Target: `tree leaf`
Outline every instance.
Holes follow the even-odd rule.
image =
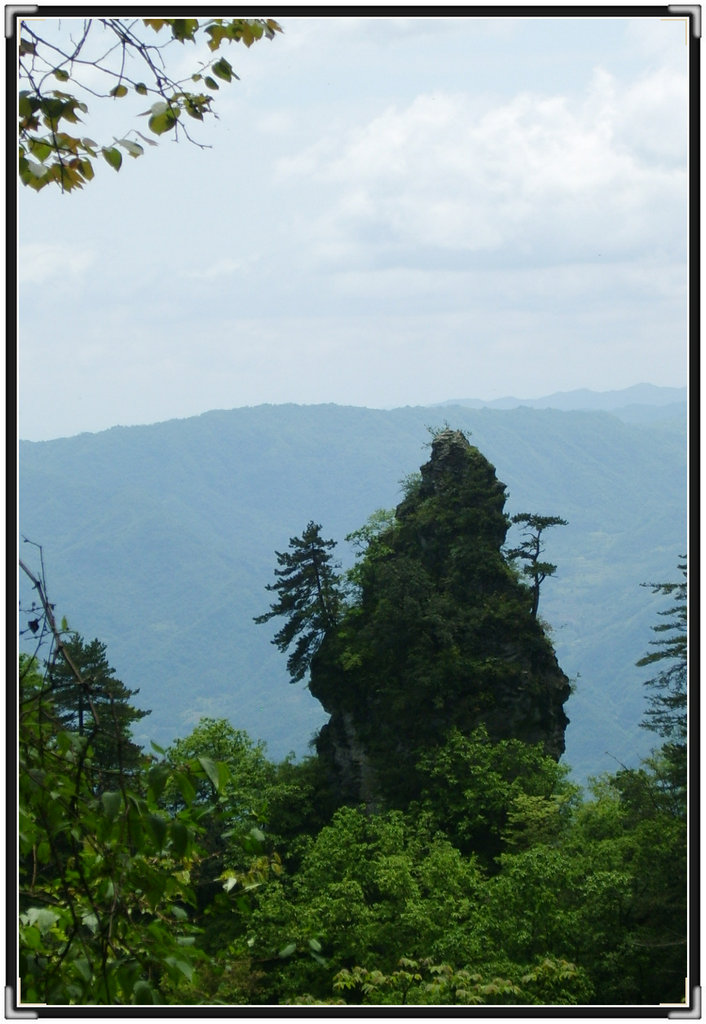
[[[208,777],[216,792],[221,792],[221,777],[215,762],[209,758],[204,756],[199,756],[198,760],[201,766]]]
[[[146,820],[147,825],[156,845],[159,850],[163,849],[166,841],[168,825],[164,818],[156,814],[150,814]]]
[[[153,993],[149,984],[143,980],[138,980],[135,984],[133,989],[134,1003],[138,1005],[151,1005],[155,1002]]]
[[[169,131],[175,126],[177,118],[174,111],[169,108],[162,112],[151,116],[148,121],[148,128],[157,135],[161,135]]]
[[[128,154],[134,158],[138,157],[144,153],[144,148],[140,145],[128,139],[117,139],[116,141],[118,145],[122,146],[128,153]]]
[[[232,67],[225,58],[221,58],[212,65],[212,71],[217,77],[225,81],[230,82],[233,75]]]
[[[137,134],[149,145],[154,147],[158,145],[155,141],[147,137],[142,133],[138,130],[136,130],[136,134]]]
[[[110,95],[116,98],[122,98],[128,94],[128,88],[124,84],[120,83],[110,91]]]
[[[122,156],[119,151],[119,150],[114,147],[104,147],[101,152],[107,162],[118,172],[122,163]]]
[[[120,811],[122,806],[122,794],[118,791],[107,791],[101,794],[101,800],[106,816],[113,821]]]
[[[183,822],[176,820],[171,823],[170,833],[173,853],[177,857],[183,857],[186,852],[188,846],[189,834],[187,829]]]

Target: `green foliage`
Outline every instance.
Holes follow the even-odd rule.
[[[541,684],[549,649],[516,576],[501,557],[504,498],[488,468],[472,453],[472,474],[490,484],[487,525],[478,507],[488,487],[463,485],[477,507],[456,504],[452,486],[428,468],[394,514],[377,513],[354,538],[364,548],[353,577],[355,592],[345,607],[333,571],[323,599],[330,546],[311,523],[311,550],[323,550],[320,562],[297,537],[282,561],[280,603],[301,592],[286,609],[307,629],[325,634],[311,645],[312,678],[343,694],[345,712],[384,710],[383,731],[363,733],[380,769],[396,771],[395,757],[413,766],[417,800],[397,810],[336,805],[323,757],[270,764],[261,745],[223,719],[203,718],[190,735],[128,765],[99,748],[93,713],[81,706],[84,685],[98,702],[115,682],[101,643],[63,642],[67,624],[57,625],[40,580],[30,575],[71,673],[52,691],[36,657],[20,658],[19,796],[20,966],[23,1001],[76,1005],[515,1005],[654,1004],[682,999],[686,962],[687,894],[685,746],[681,741],[682,705],[671,706],[665,745],[640,765],[596,780],[590,798],[583,800],[542,744],[512,734],[524,714],[521,687],[511,691],[518,706],[500,703],[510,735],[502,735],[495,718],[473,723],[479,703],[457,712],[472,686],[458,687],[444,720],[443,688],[458,679],[492,689],[493,700],[518,676],[504,658],[522,642]],[[685,592],[670,584],[679,599],[655,660],[680,663]],[[45,635],[33,604],[27,628],[34,639]],[[108,785],[95,785],[100,760],[111,763]],[[120,685],[119,698],[130,724],[129,691]],[[478,531],[456,535],[459,519]],[[432,444],[449,440],[441,430]],[[464,592],[464,572],[474,581]]]
[[[360,1002],[364,1004],[422,1005],[537,1005],[582,1003],[592,992],[585,972],[565,960],[545,957],[532,966],[511,972],[514,977],[497,977],[464,968],[456,970],[449,965],[401,958],[397,969],[386,975],[381,971],[355,967],[351,970],[344,969],[334,978],[334,990],[360,992]]]
[[[293,683],[303,679],[326,631],[335,628],[339,616],[342,600],[338,576],[329,553],[335,546],[335,541],[321,539],[321,526],[310,521],[301,537],[290,538],[291,552],[275,552],[280,569],[275,569],[276,583],[267,585],[267,590],[278,592],[279,598],[268,613],[255,617],[254,622],[262,624],[277,616],[286,617],[285,625],[279,630],[272,641],[281,651],[285,651],[298,638],[286,664]]]
[[[677,583],[642,584],[650,587],[653,593],[669,596],[676,603],[659,614],[671,620],[651,627],[661,637],[650,644],[657,649],[638,660],[637,665],[642,667],[666,661],[670,664],[644,684],[652,690],[648,697],[648,708],[642,726],[654,731],[674,745],[685,744],[687,736],[687,569],[685,560],[679,566],[685,581]]]
[[[100,789],[111,785],[111,777],[134,770],[141,758],[140,747],[131,740],[131,725],[145,717],[151,712],[138,710],[131,705],[129,700],[140,691],[127,689],[121,681],[115,677],[115,671],[109,664],[106,653],[106,646],[97,639],[87,643],[75,632],[62,645],[48,667],[47,683],[52,692],[53,706],[61,728],[88,738],[93,754],[92,762],[97,774],[94,785]]]
[[[113,169],[120,170],[123,161],[119,146],[134,159],[144,154],[144,147],[133,138],[114,139],[115,145],[102,145],[67,128],[82,123],[81,115],[89,114],[88,105],[73,92],[117,101],[131,94],[157,97],[146,112],[148,130],[158,137],[172,131],[193,141],[181,118],[182,114],[198,121],[213,113],[211,92],[220,88],[208,71],[227,84],[238,77],[224,55],[215,58],[187,77],[176,81],[165,68],[164,49],[171,43],[195,43],[206,35],[211,52],[217,51],[223,43],[239,41],[248,47],[263,37],[272,39],[281,28],[273,19],[173,18],[139,19],[101,18],[84,20],[78,39],[56,40],[51,32],[45,37],[39,34],[36,20],[19,23],[19,175],[22,183],[38,191],[52,183],[66,193],[80,188],[94,177],[93,160],[100,154]],[[83,69],[97,74],[99,80],[116,83],[102,93],[84,81]],[[168,40],[155,44],[140,33],[145,27],[159,34],[164,30]],[[137,129],[134,133],[149,145],[157,144]],[[72,92],[57,89],[54,83],[68,84]]]
[[[520,513],[513,516],[511,522],[515,524],[521,524],[523,528],[523,540],[518,546],[507,551],[507,559],[522,559],[527,563],[522,566],[522,573],[531,580],[532,604],[532,615],[536,617],[538,609],[541,583],[549,576],[553,576],[557,568],[555,564],[540,559],[544,549],[541,539],[544,531],[548,528],[559,525],[568,525],[567,520],[557,516],[546,516],[530,513]]]
[[[526,592],[501,552],[509,522],[504,512],[505,489],[488,460],[460,432],[446,429],[433,435],[431,460],[422,467],[420,485],[409,491],[393,515],[380,511],[352,539],[365,549],[350,576],[357,588],[340,621],[326,631],[318,656],[312,660],[310,690],[333,716],[319,738],[317,750],[340,776],[342,799],[402,807],[419,795],[418,758],[441,745],[452,728],[468,732],[483,722],[494,736],[515,735],[544,742],[546,751],[557,757],[563,749],[564,715],[560,707],[569,695],[568,682],[557,665],[550,645],[527,605]],[[337,766],[355,758],[359,761],[360,782]],[[357,753],[339,754],[342,747],[356,748]]]
[[[21,1000],[51,1004],[146,1004],[177,1000],[204,954],[196,944],[198,931],[193,922],[194,893],[190,875],[203,856],[199,843],[203,810],[189,803],[176,814],[166,814],[158,803],[166,783],[177,784],[181,775],[193,785],[207,772],[205,766],[193,762],[178,771],[143,758],[138,785],[121,771],[114,780],[115,788],[96,795],[93,788],[92,753],[86,738],[75,732],[56,731],[57,717],[37,672],[23,665],[20,699],[19,772],[19,933]]]
[[[488,868],[492,868],[495,859],[506,845],[513,849],[520,849],[541,842],[558,844],[577,796],[577,788],[566,782],[567,770],[542,752],[541,745],[530,745],[515,739],[491,741],[486,728],[480,725],[467,737],[457,730],[452,730],[443,746],[423,755],[418,766],[423,782],[421,806],[463,852],[479,854]]]

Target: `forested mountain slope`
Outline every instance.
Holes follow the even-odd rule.
[[[285,405],[215,411],[194,418],[37,443],[20,442],[20,531],[43,546],[50,597],[83,637],[103,640],[119,677],[139,694],[134,703],[153,712],[135,729],[136,740],[166,742],[189,731],[202,715],[223,716],[267,743],[272,756],[303,752],[326,716],[302,684],[289,685],[283,657],[268,643],[275,630],[256,626],[252,617],[266,611],[275,555],[312,519],[322,524],[323,535],[341,541],[336,553],[347,566],[353,558],[343,536],[361,526],[375,508],[396,506],[400,499],[400,479],[426,462],[427,426],[449,425],[470,432],[473,444],[492,462],[509,492],[506,511],[560,515],[570,524],[547,535],[547,556],[559,569],[543,586],[539,613],[550,625],[559,664],[576,685],[567,705],[566,759],[578,780],[621,762],[633,764],[653,739],[637,726],[644,708],[643,671],[633,665],[649,644],[658,601],[640,582],[673,578],[686,542],[686,442],[682,419],[629,424],[608,413],[529,409],[407,408],[385,411],[343,407]]]

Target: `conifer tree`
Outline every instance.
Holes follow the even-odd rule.
[[[338,618],[342,600],[338,576],[330,553],[335,546],[335,541],[322,539],[320,525],[310,521],[301,537],[290,538],[290,552],[276,552],[279,569],[274,570],[277,582],[267,585],[267,589],[280,595],[269,611],[253,620],[260,625],[277,616],[286,617],[286,622],[271,641],[284,653],[298,637],[288,659],[287,667],[293,683],[303,679],[326,631],[334,627]]]
[[[683,582],[642,584],[651,587],[653,594],[661,594],[671,597],[674,603],[659,614],[669,620],[652,627],[660,637],[649,644],[655,649],[636,662],[637,666],[642,667],[664,662],[669,663],[656,675],[644,683],[653,691],[647,698],[649,706],[641,726],[657,733],[665,739],[674,742],[685,742],[687,731],[686,711],[687,699],[687,567],[685,562],[678,564],[684,578]]]
[[[58,723],[62,728],[88,738],[94,754],[93,762],[100,776],[98,786],[104,785],[106,773],[129,772],[135,769],[141,757],[140,747],[131,739],[131,725],[151,713],[131,706],[130,699],[138,694],[140,690],[130,690],[118,679],[106,656],[106,645],[97,639],[87,642],[77,633],[63,644],[81,677],[79,681],[66,660],[58,654],[52,661],[48,670],[48,682],[51,688],[54,707]]]
[[[523,525],[523,541],[516,547],[506,552],[509,559],[521,558],[526,562],[522,567],[522,573],[531,580],[530,587],[532,595],[532,616],[536,617],[538,609],[541,583],[549,576],[554,575],[557,565],[540,559],[544,549],[541,538],[543,533],[547,528],[558,525],[568,525],[567,520],[557,516],[544,516],[532,513],[520,513],[513,516],[511,522]]]

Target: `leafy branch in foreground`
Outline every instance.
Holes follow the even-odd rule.
[[[213,54],[226,42],[242,42],[247,48],[264,36],[271,39],[282,29],[274,19],[248,19],[146,18],[142,19],[100,18],[69,21],[70,30],[40,34],[33,20],[19,22],[18,45],[19,96],[18,100],[19,174],[22,183],[38,191],[54,183],[65,193],[81,187],[95,176],[92,160],[101,155],[117,172],[122,165],[123,151],[135,159],[144,153],[144,146],[134,137],[113,138],[113,143],[101,144],[68,128],[80,124],[90,108],[81,96],[118,100],[133,94],[155,98],[150,108],[143,112],[150,132],[157,137],[172,131],[197,145],[181,117],[183,113],[199,122],[213,112],[211,104],[219,85],[239,78],[224,55],[203,63],[187,78],[176,79],[168,71],[164,53],[171,44],[205,41]],[[165,36],[164,42],[152,42],[142,34],[146,29]],[[154,146],[154,140],[135,129],[129,133]],[[75,36],[70,32],[73,25],[80,26]],[[71,91],[56,87],[66,85]]]

